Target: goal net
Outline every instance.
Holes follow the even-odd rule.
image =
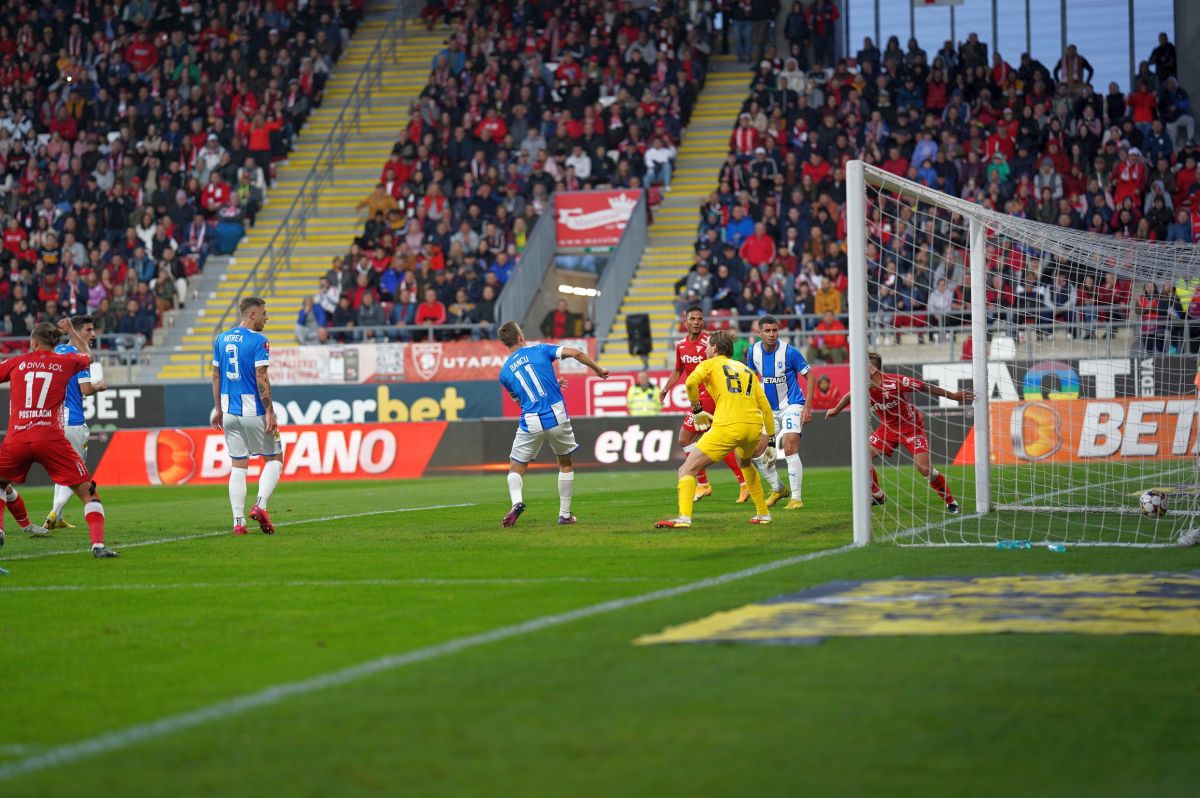
[[[852,438],[856,540],[929,545],[1030,544],[1105,545],[1173,545],[1200,523],[1200,481],[1197,470],[1197,350],[1200,346],[1200,297],[1191,305],[1200,283],[1198,247],[1093,233],[1005,214],[939,192],[857,161],[849,164],[847,216]],[[869,351],[881,359],[880,377],[870,376]],[[957,402],[953,395],[965,389],[976,391],[976,401]],[[911,422],[903,416],[910,400],[921,418]],[[859,401],[877,383],[873,402]]]

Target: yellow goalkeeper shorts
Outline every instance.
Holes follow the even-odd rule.
[[[762,433],[762,424],[736,423],[725,425],[715,425],[703,435],[697,444],[697,448],[715,462],[721,461],[732,451],[736,451],[742,459],[751,459],[754,455]]]

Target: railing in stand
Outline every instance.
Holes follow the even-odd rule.
[[[398,60],[399,44],[407,35],[409,17],[416,17],[420,9],[420,0],[401,0],[396,6],[377,42],[361,68],[361,72],[324,141],[310,170],[275,232],[246,277],[239,286],[234,299],[212,327],[214,337],[227,328],[238,318],[237,308],[240,297],[260,294],[272,284],[280,268],[289,264],[295,245],[306,237],[309,218],[316,212],[321,190],[333,182],[335,165],[345,154],[347,141],[351,135],[360,133],[364,107],[370,112],[372,93],[382,88],[386,56],[393,64]],[[201,376],[206,373],[208,364],[206,359]]]

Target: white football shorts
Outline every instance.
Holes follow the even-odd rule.
[[[271,456],[283,454],[282,444],[278,433],[267,434],[265,416],[239,416],[227,414],[223,416],[224,433],[230,457],[234,459],[244,459],[254,456]]]
[[[804,405],[798,404],[792,404],[779,410],[774,413],[776,428],[776,438],[789,434],[802,435]]]
[[[86,465],[89,435],[89,429],[87,425],[83,425],[66,426],[64,429],[65,437]]]
[[[548,441],[552,450],[557,457],[572,454],[578,447],[570,420],[566,421],[550,429],[537,432],[530,432],[518,429],[515,436],[510,456],[511,460],[524,464],[528,463],[536,459],[544,443]]]

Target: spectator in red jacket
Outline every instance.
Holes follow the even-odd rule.
[[[201,197],[201,205],[211,218],[229,201],[232,191],[230,185],[224,182],[219,171],[212,171],[209,176],[209,183],[204,187]]]
[[[845,325],[831,312],[826,312],[820,323],[814,328],[818,335],[811,339],[813,343],[809,348],[809,360],[836,363],[844,363],[848,358],[848,343]]]
[[[431,287],[425,289],[425,301],[418,306],[415,319],[415,323],[419,325],[426,324],[440,325],[445,323],[447,318],[447,311],[445,305],[439,301],[436,290]]]
[[[813,411],[830,409],[837,405],[842,396],[842,391],[833,382],[828,374],[822,374],[818,378],[814,394],[809,403]]]
[[[739,254],[744,261],[752,267],[757,268],[768,266],[775,260],[777,250],[774,239],[767,233],[765,224],[761,221],[754,224],[754,233],[747,237],[739,250]]]

